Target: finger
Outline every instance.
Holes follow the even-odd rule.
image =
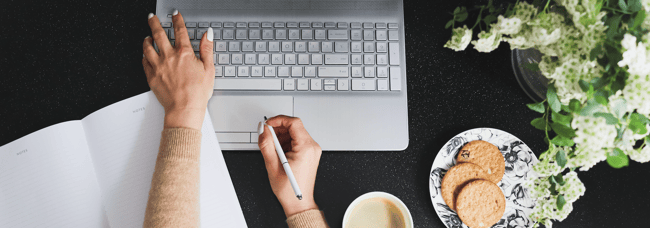
[[[179,10],[174,10],[172,18],[173,25],[175,38],[176,38],[175,47],[179,48],[177,47],[191,48],[191,44],[189,40],[189,36],[187,30],[185,26],[184,20],[182,16],[178,11]]]
[[[151,29],[153,38],[159,49],[161,53],[165,53],[169,51],[172,48],[166,33],[162,27],[159,20],[157,16],[150,12],[148,22]]]
[[[153,39],[149,36],[146,36],[143,42],[143,53],[150,64],[153,65],[158,62],[159,58],[159,56],[155,49],[154,48],[152,42]]]
[[[280,163],[275,147],[274,143],[273,138],[267,126],[264,126],[265,128],[264,132],[259,135],[258,141],[258,145],[265,161],[266,168],[270,173],[278,169],[280,165]]]
[[[213,28],[209,27],[207,32],[205,32],[200,42],[200,54],[201,60],[203,63],[206,70],[214,69],[213,50],[213,38],[214,34],[213,33]]]
[[[286,116],[284,115],[280,115],[271,118],[266,121],[266,123],[274,127],[283,127],[287,128],[290,136],[294,140],[302,141],[305,140],[311,140],[311,137],[304,127],[303,123],[299,118]]]
[[[149,83],[153,77],[153,67],[151,64],[143,54],[143,57],[142,62],[146,77],[147,77],[147,82]]]

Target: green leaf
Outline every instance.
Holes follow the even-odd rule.
[[[568,138],[559,135],[555,137],[550,141],[554,144],[558,146],[572,146],[575,144],[574,141]],[[566,160],[565,161],[566,163]]]
[[[580,112],[580,115],[585,116],[593,116],[594,113],[601,112],[605,112],[605,110],[603,106],[597,102],[593,98],[589,100],[588,100],[586,104],[587,105],[583,107]]]
[[[624,0],[619,0],[618,3],[618,4],[622,11],[627,11],[628,6],[627,5]]]
[[[498,19],[497,18],[497,17],[493,15],[490,15],[486,16],[483,20],[486,24],[490,24]]]
[[[581,79],[580,81],[579,79],[579,84],[580,88],[584,91],[582,92],[586,92],[588,91],[590,87],[590,83],[587,82]]]
[[[614,115],[610,113],[599,112],[592,115],[595,117],[602,117],[606,119],[606,123],[610,125],[615,125],[619,123],[619,119],[614,116]]]
[[[638,11],[637,15],[635,17],[634,22],[634,26],[630,29],[635,29],[640,25],[642,24],[646,16],[646,11],[642,10],[640,11]]]
[[[618,47],[615,47],[608,43],[606,43],[605,46],[606,52],[610,63],[617,63],[622,60],[622,53],[619,49]],[[607,30],[611,30],[611,28]]]
[[[629,12],[636,12],[642,9],[642,4],[640,0],[629,0],[627,8]]]
[[[527,103],[527,107],[532,110],[540,113],[544,113],[545,111],[545,107],[543,102],[538,102],[540,103],[528,104]]]
[[[608,105],[608,101],[607,98],[601,95],[596,95],[594,98],[596,101],[597,102],[603,105],[603,106],[607,106]]]
[[[600,55],[603,53],[603,49],[601,45],[599,44],[591,50],[589,55],[589,59],[593,61],[594,60]]]
[[[546,130],[548,128],[550,131],[550,127],[547,124],[546,120],[544,118],[540,117],[541,118],[537,118],[531,121],[531,125],[540,130]]]
[[[557,94],[555,86],[552,84],[548,86],[547,93],[547,98],[549,105],[554,112],[560,112],[561,110],[561,104],[557,96]]]
[[[447,29],[451,27],[453,25],[454,21],[455,20],[451,20],[447,22],[445,26],[445,29]]]
[[[609,27],[607,31],[607,37],[610,39],[612,39],[617,36],[620,35],[619,32],[620,22],[622,18],[623,14],[622,14],[611,17],[610,20],[609,18],[605,24]],[[624,0],[620,0],[618,1],[622,1]]]
[[[557,200],[557,208],[560,210],[562,210],[563,207],[566,203],[566,201],[563,195],[558,195]]]
[[[619,119],[623,117],[623,116],[626,112],[627,105],[625,99],[616,99],[610,102],[612,109],[613,113],[615,116],[615,117]]]
[[[556,123],[559,123],[566,126],[570,126],[572,118],[573,118],[572,116],[564,115],[557,113],[553,112],[551,116],[552,117],[552,121]]]
[[[566,165],[567,161],[566,155],[564,150],[559,150],[556,155],[556,158],[555,158],[558,165],[562,168]]]
[[[567,183],[565,181],[563,178],[563,176],[560,172],[560,174],[558,174],[552,177],[556,180],[554,181],[561,186],[562,186]]]
[[[576,136],[575,131],[575,130],[571,128],[561,124],[557,123],[551,123],[550,125],[555,133],[562,136],[569,138],[572,138]]]
[[[630,116],[630,121],[628,127],[631,130],[636,134],[646,134],[648,130],[647,129],[646,124],[647,126],[650,122],[646,117],[638,113],[632,113]]]
[[[453,12],[454,15],[458,14],[460,12],[461,8],[460,7],[456,7],[454,11]]]
[[[536,72],[540,71],[539,64],[537,63],[524,63],[523,68],[530,71]]]
[[[618,148],[614,148],[612,152],[608,153],[607,158],[607,162],[611,167],[616,168],[621,168],[629,165],[629,159],[628,157],[622,150]]]
[[[468,14],[467,9],[465,7],[461,7],[459,12],[457,13],[455,13],[455,15],[454,19],[459,22],[463,22],[466,18],[467,20]]]
[[[581,109],[581,104],[579,100],[575,99],[571,99],[570,103],[569,104],[569,109],[574,113],[579,113]]]

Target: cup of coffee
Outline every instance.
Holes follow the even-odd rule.
[[[373,227],[374,228],[413,228],[413,220],[409,210],[401,200],[393,195],[385,192],[370,192],[360,196],[352,202],[346,211],[343,220],[343,228]]]

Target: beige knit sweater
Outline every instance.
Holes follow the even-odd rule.
[[[199,175],[201,136],[201,132],[197,130],[184,128],[167,128],[162,131],[162,136],[150,190],[145,216],[144,227],[199,227]],[[322,212],[315,209],[302,212],[291,216],[286,220],[290,228],[324,228],[328,227]]]

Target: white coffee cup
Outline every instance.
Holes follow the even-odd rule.
[[[360,196],[353,201],[346,210],[343,220],[342,228],[365,227],[375,227],[380,228],[384,227],[389,228],[413,228],[413,220],[410,212],[404,203],[400,199],[389,193],[376,191],[367,193]]]

